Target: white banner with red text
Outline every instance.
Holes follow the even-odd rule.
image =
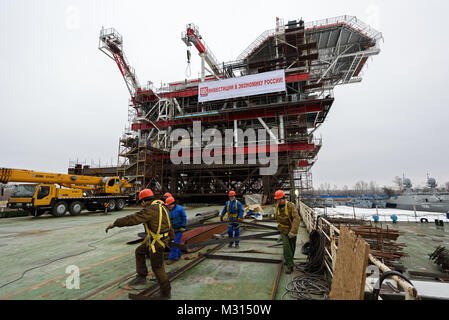
[[[198,91],[198,101],[203,102],[248,96],[284,91],[286,90],[285,74],[285,70],[277,70],[268,72],[221,80],[204,82],[199,84]]]

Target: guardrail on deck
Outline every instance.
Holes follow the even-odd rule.
[[[314,210],[303,203],[299,201],[300,214],[309,233],[316,229],[320,230],[326,239],[325,258],[325,265],[332,277],[335,264],[338,247],[338,237],[341,231],[337,227],[328,221]],[[417,300],[419,297],[416,288],[411,285],[399,277],[395,276],[391,277],[404,292],[406,300]],[[369,253],[369,261],[382,272],[392,271],[392,270]],[[366,282],[366,287],[369,291],[373,291],[373,287]],[[379,300],[381,300],[380,295],[379,296]]]

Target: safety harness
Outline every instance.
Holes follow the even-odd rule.
[[[171,229],[171,224],[169,216],[167,209],[163,207],[160,200],[155,200],[150,204],[152,205],[157,204],[159,207],[159,219],[157,231],[156,233],[152,232],[149,227],[147,222],[143,223],[145,227],[147,234],[147,235],[142,243],[143,244],[148,244],[150,250],[154,253],[156,252],[154,244],[157,242],[164,248],[165,248],[165,244],[162,240],[166,239],[169,235],[169,231],[168,231],[164,232],[161,233],[162,217],[162,211],[164,210],[166,215],[169,227],[169,230]],[[150,244],[150,242],[151,238],[152,240]]]
[[[227,211],[226,211],[229,217],[233,217],[237,218],[238,216],[238,209],[237,200],[235,200],[235,205],[236,213],[230,213],[230,205],[231,201],[229,199],[227,206]]]
[[[285,214],[290,222],[291,225],[292,221],[287,207],[288,202],[286,200],[285,207]],[[275,216],[275,217],[277,221],[277,217],[280,215],[279,204],[276,205]],[[283,227],[290,228],[290,226],[284,225],[278,222],[279,226]]]
[[[231,200],[229,200],[227,206],[227,213],[228,217],[230,217],[238,219],[238,209],[237,200],[235,200],[235,207],[236,213],[232,213],[230,212],[230,208]],[[228,224],[234,228],[232,229],[236,229],[239,228],[239,225],[232,225],[237,223],[233,222],[232,223]],[[231,222],[230,220],[229,222]]]

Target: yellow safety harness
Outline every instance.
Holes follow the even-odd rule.
[[[169,233],[170,232],[168,231],[161,233],[162,215],[162,211],[164,210],[166,215],[169,226],[169,230],[171,229],[171,224],[168,211],[165,207],[163,207],[160,200],[155,200],[150,204],[152,205],[156,204],[159,205],[159,221],[157,231],[156,233],[152,232],[146,221],[144,224],[147,234],[147,235],[142,243],[143,244],[147,243],[149,245],[149,249],[154,253],[156,252],[154,244],[157,242],[164,248],[165,248],[165,244],[162,240],[168,237]],[[151,238],[152,240],[150,244],[150,242]]]
[[[291,218],[288,210],[287,207],[288,202],[286,200],[285,205],[285,214],[290,222],[291,224]],[[277,218],[280,214],[279,205],[278,203],[276,206],[275,215],[276,220]],[[291,226],[284,225],[278,222],[279,226],[288,228]]]
[[[235,200],[235,205],[236,213],[230,213],[230,205],[231,201],[229,199],[227,206],[227,213],[229,217],[233,217],[237,218],[238,216],[238,209],[237,200]]]
[[[237,200],[235,200],[235,205],[236,213],[230,213],[230,206],[231,200],[229,200],[227,206],[227,213],[228,217],[232,217],[238,219],[238,209]],[[232,225],[237,223],[235,222],[237,221],[229,221],[229,226],[232,226],[234,230],[235,229],[239,228],[239,225]]]

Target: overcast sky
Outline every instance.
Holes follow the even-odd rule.
[[[115,28],[123,35],[125,52],[141,83],[150,80],[157,84],[185,79],[186,46],[179,38],[187,23],[197,24],[204,39],[220,61],[233,60],[264,31],[275,27],[276,16],[289,20],[302,17],[307,22],[347,14],[356,16],[382,32],[385,40],[381,45],[382,52],[369,61],[362,83],[335,88],[335,100],[326,122],[318,132],[323,138],[323,146],[313,170],[314,186],[319,187],[321,183],[353,186],[358,180],[375,181],[380,185],[392,185],[393,177],[405,174],[415,184],[424,184],[427,172],[441,183],[449,181],[449,134],[448,53],[449,1],[281,1],[131,1],[46,1],[0,0],[1,71],[0,82],[0,166],[55,172],[67,172],[69,159],[116,164],[119,138],[127,122],[128,92],[115,63],[98,50],[98,36],[102,26]],[[192,76],[199,72],[200,60],[195,52],[192,61]]]

